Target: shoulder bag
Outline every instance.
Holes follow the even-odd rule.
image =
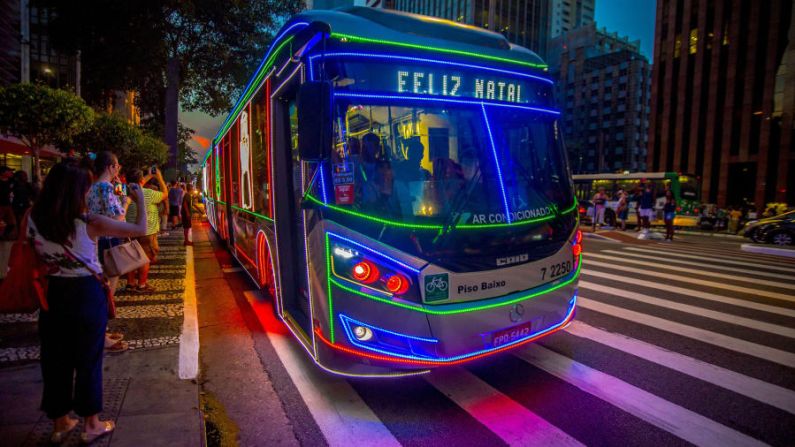
[[[149,263],[149,259],[140,244],[137,240],[128,239],[126,243],[106,249],[103,254],[103,272],[109,277],[119,276],[138,269]]]

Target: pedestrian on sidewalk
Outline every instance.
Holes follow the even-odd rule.
[[[94,176],[94,182],[89,189],[87,202],[90,215],[101,215],[119,221],[125,221],[125,217],[128,197],[123,195],[119,177],[121,167],[115,154],[109,151],[102,151],[95,155],[92,165]],[[123,352],[129,348],[128,342],[123,341],[123,334],[119,333],[106,332],[105,343],[105,349],[111,352]],[[102,236],[98,240],[98,256],[100,263],[104,265],[104,251],[121,244],[122,240],[115,237]],[[113,299],[119,280],[118,276],[108,277],[110,292],[109,299]]]
[[[162,191],[166,191],[166,184],[159,169],[154,170],[155,174],[144,175],[140,169],[134,169],[127,175],[127,179],[130,183],[139,185],[143,189],[144,203],[147,214],[147,228],[144,236],[136,238],[149,258],[149,262],[139,269],[128,273],[126,290],[136,293],[152,293],[156,290],[147,283],[149,270],[151,262],[155,261],[159,252],[158,235],[160,224],[158,205],[162,203],[166,196]],[[135,202],[128,207],[126,221],[131,222],[136,220],[139,207]],[[160,192],[149,188],[143,188],[154,176],[159,186]]]
[[[169,219],[171,223],[171,229],[174,230],[178,225],[181,213],[180,212],[180,208],[184,195],[184,191],[176,180],[172,180],[168,192],[169,214]]]
[[[129,237],[143,234],[146,229],[146,211],[142,212],[134,223],[123,222],[99,215],[88,214],[87,195],[92,182],[89,172],[70,159],[55,165],[46,178],[40,195],[33,207],[28,222],[29,234],[33,237],[35,250],[43,261],[53,267],[53,273],[48,278],[47,301],[49,309],[40,311],[38,323],[41,347],[40,351],[43,383],[42,409],[54,422],[53,443],[61,443],[79,422],[69,416],[72,410],[85,419],[84,430],[80,437],[83,442],[91,442],[115,429],[113,421],[100,421],[99,414],[102,410],[102,364],[105,334],[108,318],[108,300],[97,272],[101,272],[96,241],[100,237]],[[143,193],[137,189],[132,192],[134,203],[143,203]]]
[[[28,180],[28,176],[26,172],[21,170],[14,173],[13,192],[12,204],[16,222],[21,222],[21,221],[28,210],[31,207],[36,196],[34,187]]]
[[[616,210],[617,215],[620,225],[622,231],[626,231],[626,221],[628,218],[629,206],[628,195],[625,191],[621,190],[617,193],[618,200]]]
[[[606,207],[607,197],[604,187],[599,187],[598,192],[594,195],[592,200],[594,205],[593,230],[596,230],[597,225],[604,225],[605,207]]]
[[[187,190],[183,195],[180,207],[181,212],[180,217],[182,224],[184,235],[184,246],[193,246],[191,235],[192,221],[191,223],[192,215],[192,199],[193,185],[189,183],[187,185]]]
[[[674,221],[676,213],[677,205],[676,201],[671,190],[665,190],[665,200],[663,208],[664,216],[664,221],[666,229],[666,233],[665,240],[673,242],[674,233]]]
[[[739,229],[739,225],[742,214],[740,207],[736,207],[731,209],[729,213],[729,232],[733,234],[737,233]]]
[[[641,231],[642,225],[642,220],[640,212],[640,202],[642,197],[643,191],[642,186],[638,185],[633,192],[631,201],[635,204],[636,227],[635,231]]]
[[[0,169],[0,219],[5,225],[0,236],[1,239],[8,240],[15,239],[14,232],[17,226],[16,217],[14,213],[12,204],[13,200],[14,181],[13,180],[13,170],[3,165]]]
[[[654,195],[652,188],[651,183],[647,182],[644,187],[643,191],[641,195],[639,205],[642,222],[643,231],[649,231],[651,219],[653,215]]]

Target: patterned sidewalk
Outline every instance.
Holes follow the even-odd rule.
[[[181,228],[160,239],[161,250],[156,264],[152,265],[148,282],[157,292],[150,294],[136,294],[122,291],[126,282],[123,278],[119,284],[119,289],[116,295],[117,317],[109,323],[110,329],[124,334],[131,350],[145,348],[178,345],[183,322],[183,303],[185,287],[184,283],[186,259]],[[0,368],[9,365],[16,365],[38,360],[39,356],[39,344],[37,332],[38,311],[31,314],[0,314]]]

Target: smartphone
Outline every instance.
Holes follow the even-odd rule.
[[[116,183],[114,186],[114,192],[115,194],[120,196],[122,195],[126,195],[126,190],[125,192],[126,186],[120,183]]]
[[[153,176],[154,175],[157,173],[157,168],[154,164],[153,166],[151,166],[150,172]]]

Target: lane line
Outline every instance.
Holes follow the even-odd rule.
[[[761,446],[765,444],[746,435],[616,378],[538,345],[531,345],[515,353],[517,357],[575,386],[580,389],[684,440],[699,446],[715,445],[724,446]]]
[[[655,250],[633,247],[624,247],[623,250],[636,252],[647,253],[654,255],[658,255],[663,251],[668,256],[680,258],[691,259],[698,260],[702,262],[707,262],[712,261],[726,264],[759,268],[765,268],[770,270],[774,270],[782,272],[795,274],[795,269],[783,267],[735,260],[736,258],[730,259],[714,257],[710,257],[709,259],[702,255],[701,256],[693,254],[683,253],[664,250]]]
[[[752,329],[792,338],[795,338],[795,328],[788,327],[759,321],[755,319],[747,318],[681,303],[658,298],[643,294],[605,286],[587,281],[580,280],[579,285],[580,289],[585,288],[590,290],[624,298],[682,312]]]
[[[401,446],[395,437],[346,380],[325,373],[311,363],[307,353],[299,346],[300,342],[292,338],[282,322],[278,321],[273,313],[273,307],[268,303],[259,302],[252,291],[245,291],[244,295],[254,310],[279,358],[330,446],[347,446],[363,444],[385,446]]]
[[[199,331],[195,282],[194,257],[192,245],[186,247],[186,265],[185,269],[186,273],[184,284],[183,322],[182,331],[180,338],[178,375],[180,379],[187,380],[194,379],[198,376],[199,370]]]
[[[579,296],[578,303],[580,307],[604,314],[613,317],[625,320],[702,342],[783,365],[795,369],[795,353],[761,345],[725,335],[642,313],[625,309],[598,301]]]
[[[795,415],[795,391],[762,381],[700,360],[667,350],[652,344],[620,334],[607,331],[591,326],[576,319],[565,331],[574,336],[591,340],[610,348],[618,350],[731,391],[791,413]]]
[[[609,261],[631,263],[635,265],[650,267],[686,273],[702,273],[712,278],[717,278],[776,288],[795,290],[795,285],[791,284],[783,283],[779,281],[771,281],[742,276],[726,274],[703,270],[668,265],[663,262],[653,262],[629,259],[596,253],[584,253],[586,258],[595,258]],[[795,302],[795,298],[790,298]]]
[[[585,265],[591,267],[595,266],[656,277],[675,281],[721,289],[780,300],[790,302],[795,302],[795,296],[790,294],[786,294],[756,289],[716,282],[687,277],[680,275],[669,274],[648,270],[641,269],[599,261],[589,260]],[[708,276],[709,272],[692,269],[691,273],[701,273]]]
[[[694,266],[718,270],[766,277],[780,279],[787,281],[795,281],[795,275],[787,275],[754,270],[750,271],[746,268],[742,268],[722,266],[713,264],[714,259],[709,259],[709,264],[703,265],[699,263],[689,260],[673,259],[669,257],[657,258],[658,261],[663,261],[666,263],[670,263],[689,266]],[[628,253],[623,251],[613,250],[604,250],[598,253],[607,253],[618,256],[632,258],[631,262],[635,262],[634,259],[653,260],[652,256],[636,253]],[[655,266],[660,264],[658,262]]]
[[[791,309],[759,303],[743,299],[733,298],[693,289],[678,287],[665,283],[653,282],[635,278],[612,274],[600,271],[593,271],[584,268],[582,271],[583,276],[606,279],[613,281],[625,283],[634,286],[646,287],[687,296],[755,310],[795,318],[795,309]]]
[[[495,389],[470,372],[461,368],[439,369],[425,376],[426,380],[508,444],[512,446],[584,446],[580,442],[499,391]]]

